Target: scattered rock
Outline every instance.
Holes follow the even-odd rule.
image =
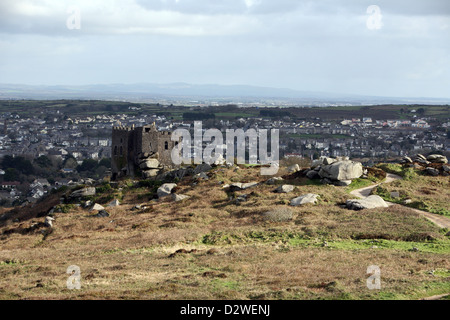
[[[78,198],[83,197],[94,196],[96,193],[96,188],[94,187],[88,187],[78,190],[77,190],[71,193],[70,196],[72,198]]]
[[[246,202],[247,201],[247,197],[249,197],[245,194],[241,195],[237,196],[237,197],[234,201],[234,203],[238,205],[242,202]]]
[[[346,206],[348,209],[355,210],[369,209],[381,207],[389,207],[386,203],[380,196],[376,195],[371,195],[367,197],[362,199],[351,199],[346,201]]]
[[[105,210],[101,210],[96,214],[91,217],[101,218],[104,217],[108,217],[111,215]]]
[[[275,191],[279,193],[288,193],[294,191],[295,187],[296,186],[290,185],[280,185]]]
[[[120,205],[120,204],[119,200],[116,199],[112,201],[106,206],[109,207],[115,207]]]
[[[157,189],[157,193],[159,199],[160,198],[171,195],[172,189],[176,187],[177,185],[174,183],[168,183],[164,184],[160,187]]]
[[[405,199],[403,202],[404,205],[407,205],[412,203],[412,200],[410,199]]]
[[[189,197],[190,196],[179,194],[172,194],[172,199],[176,202],[181,201],[185,199],[188,199]]]
[[[251,182],[247,183],[234,183],[230,185],[230,191],[238,191],[247,189],[253,187],[257,186],[260,183],[256,182]]]
[[[320,195],[309,193],[298,197],[291,200],[290,205],[292,206],[296,206],[305,204],[310,203],[315,204],[317,201],[317,199],[319,196]]]
[[[199,173],[195,175],[194,174],[194,179],[197,180],[207,180],[209,179],[208,175],[204,172],[201,172]]]
[[[287,168],[287,172],[290,173],[294,173],[300,170],[300,166],[297,164],[293,164],[295,165],[292,165]]]
[[[53,226],[53,221],[55,220],[54,218],[50,216],[46,216],[45,219],[45,223],[44,221],[45,226],[52,228]]]
[[[272,185],[276,184],[277,181],[281,181],[284,179],[281,177],[273,177],[269,179],[265,182],[268,185]]]
[[[87,208],[93,205],[91,200],[87,200],[84,204],[83,207],[86,208]]]
[[[90,210],[89,210],[90,212],[95,211],[100,211],[106,209],[103,206],[97,203],[96,202]]]

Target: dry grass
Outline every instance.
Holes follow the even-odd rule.
[[[259,168],[231,170],[219,168],[210,173],[210,179],[193,186],[189,179],[178,183],[178,192],[192,198],[178,202],[172,202],[169,197],[161,201],[152,200],[147,188],[123,190],[122,206],[109,209],[110,218],[92,218],[87,210],[76,208],[65,214],[57,213],[54,231],[44,238],[42,228],[26,234],[12,233],[3,234],[0,239],[0,298],[5,299],[322,299],[380,299],[389,298],[412,299],[429,295],[449,292],[450,247],[448,238],[435,226],[426,220],[402,207],[396,206],[381,210],[351,211],[340,208],[339,204],[349,197],[345,189],[331,186],[298,185],[294,192],[286,194],[273,193],[275,187],[264,184],[236,193],[226,192],[218,181],[265,181],[267,177],[258,176]],[[366,286],[366,270],[369,265],[379,265],[382,271],[382,291],[368,290]],[[66,268],[71,265],[78,265],[81,269],[82,290],[66,289]],[[286,205],[292,198],[308,192],[320,194],[320,204],[295,207]],[[265,221],[262,213],[281,208],[290,208],[293,220],[282,222]],[[43,218],[32,218],[0,228],[0,232],[28,227]],[[247,194],[247,201],[237,204],[234,200],[239,194]],[[380,248],[373,248],[361,239],[369,239]],[[141,203],[146,209],[134,210],[136,203]],[[429,270],[442,270],[439,275],[428,274]],[[408,250],[415,246],[421,249],[416,252]],[[380,239],[391,241],[383,244]],[[325,240],[330,244],[322,246]]]
[[[383,184],[381,187],[389,193],[395,191],[400,192],[400,198],[396,199],[387,199],[392,201],[401,202],[407,199],[411,199],[412,203],[409,205],[412,207],[434,213],[450,216],[450,206],[449,202],[450,196],[450,178],[441,176],[434,177],[428,176],[418,176],[409,180],[397,180],[389,184]]]

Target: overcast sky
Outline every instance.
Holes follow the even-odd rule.
[[[155,83],[185,82],[196,84],[242,84],[308,90],[383,96],[422,97],[450,97],[450,0],[310,0],[118,0],[0,0],[0,83],[67,85],[150,82]],[[379,13],[374,9],[367,11],[370,5],[378,5]]]

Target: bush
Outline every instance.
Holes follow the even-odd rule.
[[[111,189],[111,185],[108,183],[104,183],[102,186],[96,187],[96,193],[101,194],[101,193],[105,193],[107,191]]]

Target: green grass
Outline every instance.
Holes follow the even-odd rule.
[[[369,179],[356,178],[358,179],[354,179],[351,184],[347,187],[347,191],[350,192],[354,190],[370,186],[374,184],[374,181],[373,181]]]
[[[326,249],[347,250],[378,250],[387,249],[401,251],[413,251],[413,248],[417,248],[419,252],[423,252],[445,254],[450,254],[450,240],[446,239],[420,242],[414,241],[399,241],[379,239],[351,240],[331,240],[324,238],[309,238],[302,233],[290,232],[264,231],[255,231],[242,234],[234,233],[217,232],[206,235],[196,244],[201,245],[228,245],[250,243],[267,243],[280,242],[287,246],[298,247],[324,247],[324,241],[327,242]],[[371,248],[375,246],[378,248]]]

